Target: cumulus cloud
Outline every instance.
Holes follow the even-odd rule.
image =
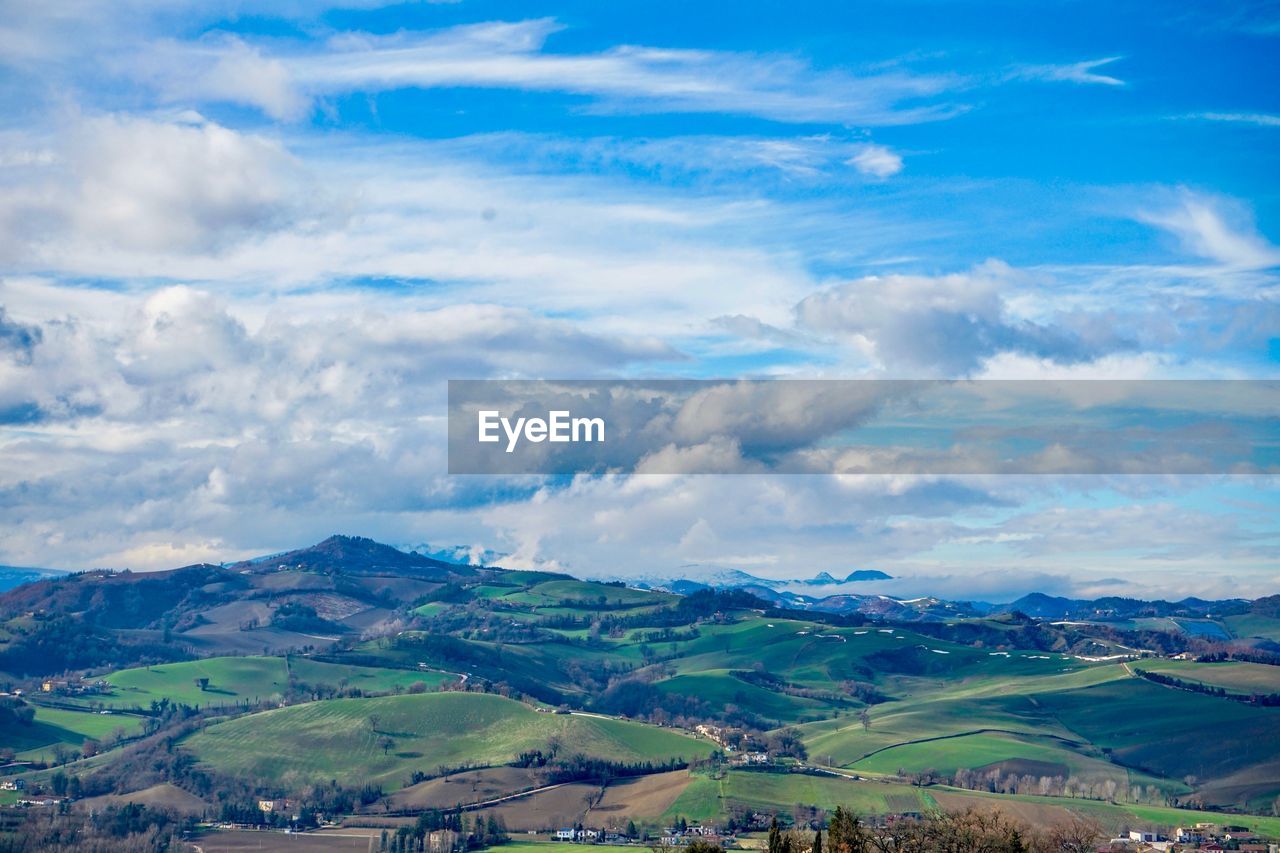
[[[989,262],[970,271],[940,276],[889,275],[865,277],[808,296],[796,306],[796,321],[804,328],[841,339],[886,369],[929,376],[966,376],[979,368],[985,359],[1007,352],[1022,352],[1069,363],[1087,359],[1124,344],[1108,334],[1087,337],[1058,325],[1045,325],[1015,317],[1006,296],[1019,282],[1021,275],[1000,262]]]
[[[145,549],[156,543],[262,541],[274,534],[245,515],[281,520],[296,516],[321,529],[346,514],[371,520],[374,531],[397,513],[466,505],[468,489],[480,495],[495,486],[454,484],[444,479],[443,379],[454,376],[508,374],[621,369],[628,364],[677,356],[669,346],[650,339],[592,336],[567,323],[497,306],[463,304],[421,310],[405,297],[367,300],[359,313],[341,313],[325,307],[323,297],[294,296],[249,323],[220,297],[188,287],[172,287],[142,296],[119,295],[96,307],[92,316],[77,316],[73,294],[54,317],[6,316],[2,326],[6,348],[12,340],[28,354],[16,361],[0,358],[0,412],[26,412],[21,430],[0,433],[0,529],[8,554],[30,561],[43,551],[91,565],[122,551],[119,542],[136,543],[133,555],[166,551]],[[241,523],[256,529],[245,537],[235,531]]]
[[[902,157],[883,145],[867,144],[862,146],[847,162],[855,167],[859,172],[872,177],[883,179],[891,176],[901,171],[903,167]]]
[[[0,204],[0,220],[8,225],[4,249],[13,257],[56,265],[79,248],[92,255],[116,253],[219,253],[237,242],[260,238],[287,227],[297,227],[328,215],[304,166],[276,141],[263,136],[236,131],[196,116],[189,120],[167,121],[139,117],[113,115],[72,120],[55,153],[38,161],[11,183],[11,191]]]
[[[275,230],[305,214],[297,192],[303,179],[301,165],[277,143],[262,137],[237,132],[213,123],[190,125],[111,117],[87,121],[81,128],[71,154],[71,169],[79,183],[73,216],[78,226],[104,242],[144,249],[180,248],[213,251],[230,241]]]

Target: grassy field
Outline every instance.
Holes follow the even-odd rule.
[[[583,846],[578,844],[563,842],[543,841],[529,841],[513,840],[498,847],[485,849],[503,853],[581,853]],[[592,849],[623,849],[607,845],[594,845]]]
[[[790,813],[797,803],[832,810],[838,804],[861,815],[975,808],[997,808],[1021,819],[1042,826],[1065,820],[1073,813],[1091,816],[1111,832],[1131,828],[1160,828],[1165,830],[1197,821],[1213,821],[1247,826],[1258,832],[1275,836],[1280,834],[1280,818],[1075,799],[1017,795],[997,795],[937,786],[922,788],[873,781],[793,774],[776,774],[734,770],[720,780],[704,774],[694,774],[689,784],[666,812],[665,819],[683,816],[691,820],[714,820],[723,817],[732,803],[770,812]]]
[[[124,670],[103,677],[114,687],[111,695],[92,698],[111,707],[148,707],[152,701],[163,699],[195,706],[228,705],[265,700],[280,696],[289,683],[285,658],[253,656],[249,657],[219,657]],[[195,681],[200,678],[209,678],[208,690],[202,690]]]
[[[232,656],[157,665],[124,670],[102,676],[112,687],[112,693],[75,698],[70,701],[87,706],[100,704],[110,708],[125,709],[132,708],[147,709],[153,701],[167,699],[172,702],[202,707],[253,704],[280,698],[288,687],[291,675],[296,682],[312,686],[351,687],[370,692],[390,692],[422,681],[429,689],[456,677],[445,673],[325,663],[302,657]],[[202,689],[196,681],[201,678],[209,679],[207,688]]]
[[[973,769],[1008,760],[1042,762],[1067,769],[1072,777],[1092,782],[1113,779],[1119,785],[1153,785],[1173,795],[1189,791],[1182,779],[1193,775],[1201,785],[1213,779],[1230,781],[1202,791],[1211,803],[1255,806],[1280,792],[1280,742],[1273,735],[1280,725],[1280,711],[1158,686],[1131,676],[1122,665],[1112,664],[1042,676],[1006,678],[974,676],[927,690],[921,681],[916,696],[872,707],[870,731],[852,716],[800,726],[811,757],[819,763],[881,774],[932,769],[948,774],[961,767]],[[1242,682],[1271,676],[1246,665],[1221,669],[1222,678]],[[1214,732],[1211,747],[1206,745],[1206,731]]]
[[[1242,638],[1256,637],[1280,641],[1280,619],[1256,614],[1245,614],[1243,615],[1226,617],[1223,621],[1234,636]]]
[[[767,812],[789,813],[797,803],[832,811],[839,804],[860,814],[879,814],[910,811],[924,811],[934,807],[933,801],[920,789],[904,785],[848,779],[843,777],[741,771],[733,770],[719,779],[696,773],[684,791],[667,810],[666,819],[681,816],[691,820],[713,820],[725,815],[732,803]]]
[[[713,670],[707,672],[683,674],[661,682],[657,685],[662,690],[704,699],[719,707],[732,703],[765,717],[784,723],[829,716],[828,706],[816,700],[791,696],[748,683],[733,676],[726,670]]]
[[[1156,829],[1164,831],[1197,822],[1242,825],[1268,837],[1280,837],[1280,817],[1262,816],[1139,805],[1115,804],[1101,801],[1018,795],[1000,795],[943,788],[931,788],[931,793],[941,808],[948,810],[961,810],[969,808],[996,808],[1031,823],[1050,825],[1075,813],[1095,818],[1107,831],[1120,831],[1126,829]]]
[[[1280,692],[1280,667],[1253,663],[1230,661],[1211,663],[1177,660],[1145,660],[1134,664],[1135,668],[1167,674],[1184,680],[1195,681],[1239,693],[1267,693]]]
[[[1252,707],[1239,702],[1162,687],[1136,678],[1075,690],[1036,696],[1038,711],[1049,714],[1088,741],[1109,750],[1119,762],[1177,780],[1190,774],[1204,780],[1227,775],[1251,766],[1280,760],[1280,709]],[[1271,785],[1280,789],[1280,779],[1272,778]]]
[[[783,724],[798,725],[814,762],[880,776],[931,769],[946,773],[1014,761],[1003,771],[1026,767],[1089,782],[1112,780],[1122,791],[1132,785],[1153,786],[1176,796],[1189,792],[1182,779],[1190,775],[1219,805],[1257,804],[1277,788],[1280,742],[1266,734],[1280,712],[1158,687],[1136,678],[1119,663],[1085,661],[1068,655],[1026,650],[969,647],[932,638],[903,627],[834,628],[802,618],[785,619],[744,612],[734,623],[700,623],[695,637],[651,643],[651,650],[670,657],[671,675],[654,683],[659,690],[698,697],[718,707],[735,704]],[[570,693],[580,689],[565,678],[565,660],[640,659],[643,631],[609,641],[607,649],[552,643],[509,647],[478,643],[504,656],[506,667]],[[1233,689],[1262,689],[1274,682],[1274,668],[1245,664],[1192,664],[1145,660],[1140,666],[1195,675]],[[859,702],[838,698],[848,681],[870,684],[894,700],[870,707],[871,729],[864,729],[857,717]],[[515,594],[541,606],[600,587],[554,580]],[[732,673],[759,667],[790,686],[829,693],[802,697],[746,680]],[[1205,725],[1215,732],[1213,749],[1203,748]],[[682,796],[697,797],[697,783]]]
[[[568,579],[541,582],[524,589],[495,589],[488,597],[514,604],[536,607],[554,613],[595,612],[602,604],[608,608],[632,611],[669,605],[678,600],[674,595]]]
[[[300,682],[311,685],[329,685],[344,688],[358,688],[368,693],[393,692],[398,689],[406,689],[415,684],[421,683],[432,689],[443,683],[457,681],[457,676],[451,673],[347,665],[317,661],[304,657],[291,657],[290,661],[291,673]]]
[[[910,773],[930,769],[949,775],[962,768],[977,769],[1004,762],[1023,762],[1029,766],[1040,765],[1038,775],[1081,776],[1115,778],[1118,784],[1127,782],[1127,771],[1096,759],[1091,760],[1064,746],[1046,739],[1034,739],[1029,736],[1020,737],[999,733],[977,733],[923,742],[909,743],[889,748],[856,762],[852,769],[867,773],[896,774],[900,768]]]
[[[117,729],[122,729],[126,736],[136,735],[141,729],[143,718],[122,714],[103,715],[93,712],[36,706],[35,720],[30,727],[15,726],[0,732],[0,746],[14,749],[19,760],[49,761],[53,759],[56,746],[60,744],[79,750],[87,738],[102,742],[108,740]]]
[[[668,730],[593,716],[538,713],[523,704],[490,694],[441,693],[362,699],[327,700],[249,715],[213,725],[183,742],[198,759],[220,770],[289,784],[340,778],[379,782],[390,791],[399,788],[414,769],[434,772],[439,765],[456,766],[468,761],[480,764],[499,764],[512,760],[520,751],[547,747],[552,738],[558,738],[565,751],[627,762],[696,757],[710,752],[710,744]]]

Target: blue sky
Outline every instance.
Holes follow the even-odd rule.
[[[1280,16],[1274,4],[1005,3],[711,4],[266,2],[126,3],[2,4],[0,50],[0,563],[149,569],[277,551],[338,531],[505,554],[505,561],[610,576],[726,565],[777,576],[878,567],[904,578],[894,590],[1003,596],[1028,591],[1219,595],[1276,591],[1275,484],[1268,478],[600,478],[550,482],[461,480],[444,475],[443,389],[447,378],[625,376],[1275,378],[1280,360],[1278,158],[1280,135]]]

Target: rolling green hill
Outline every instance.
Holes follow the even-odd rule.
[[[370,693],[392,692],[419,683],[431,688],[456,677],[446,673],[358,666],[323,662],[300,656],[284,657],[250,656],[246,657],[219,657],[121,670],[100,677],[111,685],[111,692],[66,699],[70,703],[124,709],[148,709],[152,702],[163,700],[197,707],[247,705],[281,698],[293,683],[294,687],[357,689]],[[202,687],[199,680],[205,678],[209,681]]]
[[[513,760],[522,750],[546,749],[557,739],[564,754],[579,754],[621,762],[663,761],[707,755],[713,745],[665,729],[595,716],[540,713],[521,703],[493,695],[462,693],[440,693],[364,699],[329,700],[258,713],[215,724],[182,743],[202,763],[224,772],[290,784],[341,778],[380,783],[390,791],[399,787],[414,769],[434,771],[440,766],[501,764]]]
[[[299,794],[320,781],[354,789],[370,781],[393,793],[417,774],[451,792],[444,768],[505,765],[527,750],[557,751],[551,764],[519,769],[524,782],[571,778],[573,787],[546,795],[547,808],[577,810],[598,781],[578,778],[574,754],[631,764],[708,757],[722,745],[679,733],[707,724],[730,754],[768,752],[771,773],[718,762],[692,773],[655,774],[628,791],[655,816],[719,819],[744,809],[794,813],[840,805],[873,814],[960,807],[995,797],[1029,819],[1080,808],[1118,822],[1139,821],[1174,802],[1268,812],[1280,791],[1280,709],[1143,680],[1140,669],[1247,695],[1280,691],[1280,659],[1264,639],[1274,620],[1274,602],[1241,603],[1211,619],[1164,604],[1149,611],[1122,601],[1127,618],[1053,622],[1013,613],[894,623],[863,615],[777,609],[743,591],[701,590],[682,596],[540,573],[448,566],[405,554],[408,574],[398,575],[396,554],[364,540],[333,540],[323,547],[237,568],[195,567],[151,579],[99,573],[16,591],[0,629],[0,651],[27,671],[47,658],[61,678],[71,656],[42,650],[66,644],[112,687],[106,694],[9,696],[0,746],[36,763],[24,776],[45,785],[59,772],[99,781],[99,792],[127,786],[133,767],[171,767],[170,742],[195,758],[194,776],[151,779],[196,789],[237,779],[257,790]],[[120,725],[129,742],[99,755],[43,768],[94,738],[110,748]],[[145,602],[175,601],[181,620],[162,624]],[[86,635],[69,609],[93,616],[92,635]],[[482,770],[496,787],[514,768]],[[502,813],[533,815],[541,806],[532,801]],[[351,574],[342,567],[352,548],[360,558]],[[146,723],[158,736],[134,739]],[[433,692],[451,683],[471,692]],[[255,653],[230,657],[221,648]]]
[[[18,761],[53,761],[56,747],[61,746],[79,751],[87,739],[108,743],[118,731],[128,738],[141,731],[143,721],[140,717],[123,714],[103,714],[48,707],[37,707],[33,724],[29,726],[7,726],[0,733],[0,748],[12,748]]]

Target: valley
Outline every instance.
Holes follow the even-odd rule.
[[[820,822],[839,806],[870,818],[997,807],[1039,825],[1086,816],[1109,831],[1201,821],[1238,822],[1280,836],[1280,706],[1280,650],[1270,638],[1280,623],[1270,599],[1235,607],[1214,632],[1183,630],[1178,616],[1066,621],[1013,611],[892,620],[863,613],[783,608],[742,588],[706,586],[680,594],[549,574],[455,565],[359,539],[336,537],[317,546],[259,561],[148,574],[88,573],[29,582],[0,596],[4,781],[0,804],[18,811],[136,802],[175,813],[198,833],[222,827],[311,827],[343,849],[335,828],[372,833],[463,819],[514,833],[548,833],[579,824],[625,839],[657,838],[677,820],[713,825],[728,833],[758,831],[775,815],[796,827]]]

